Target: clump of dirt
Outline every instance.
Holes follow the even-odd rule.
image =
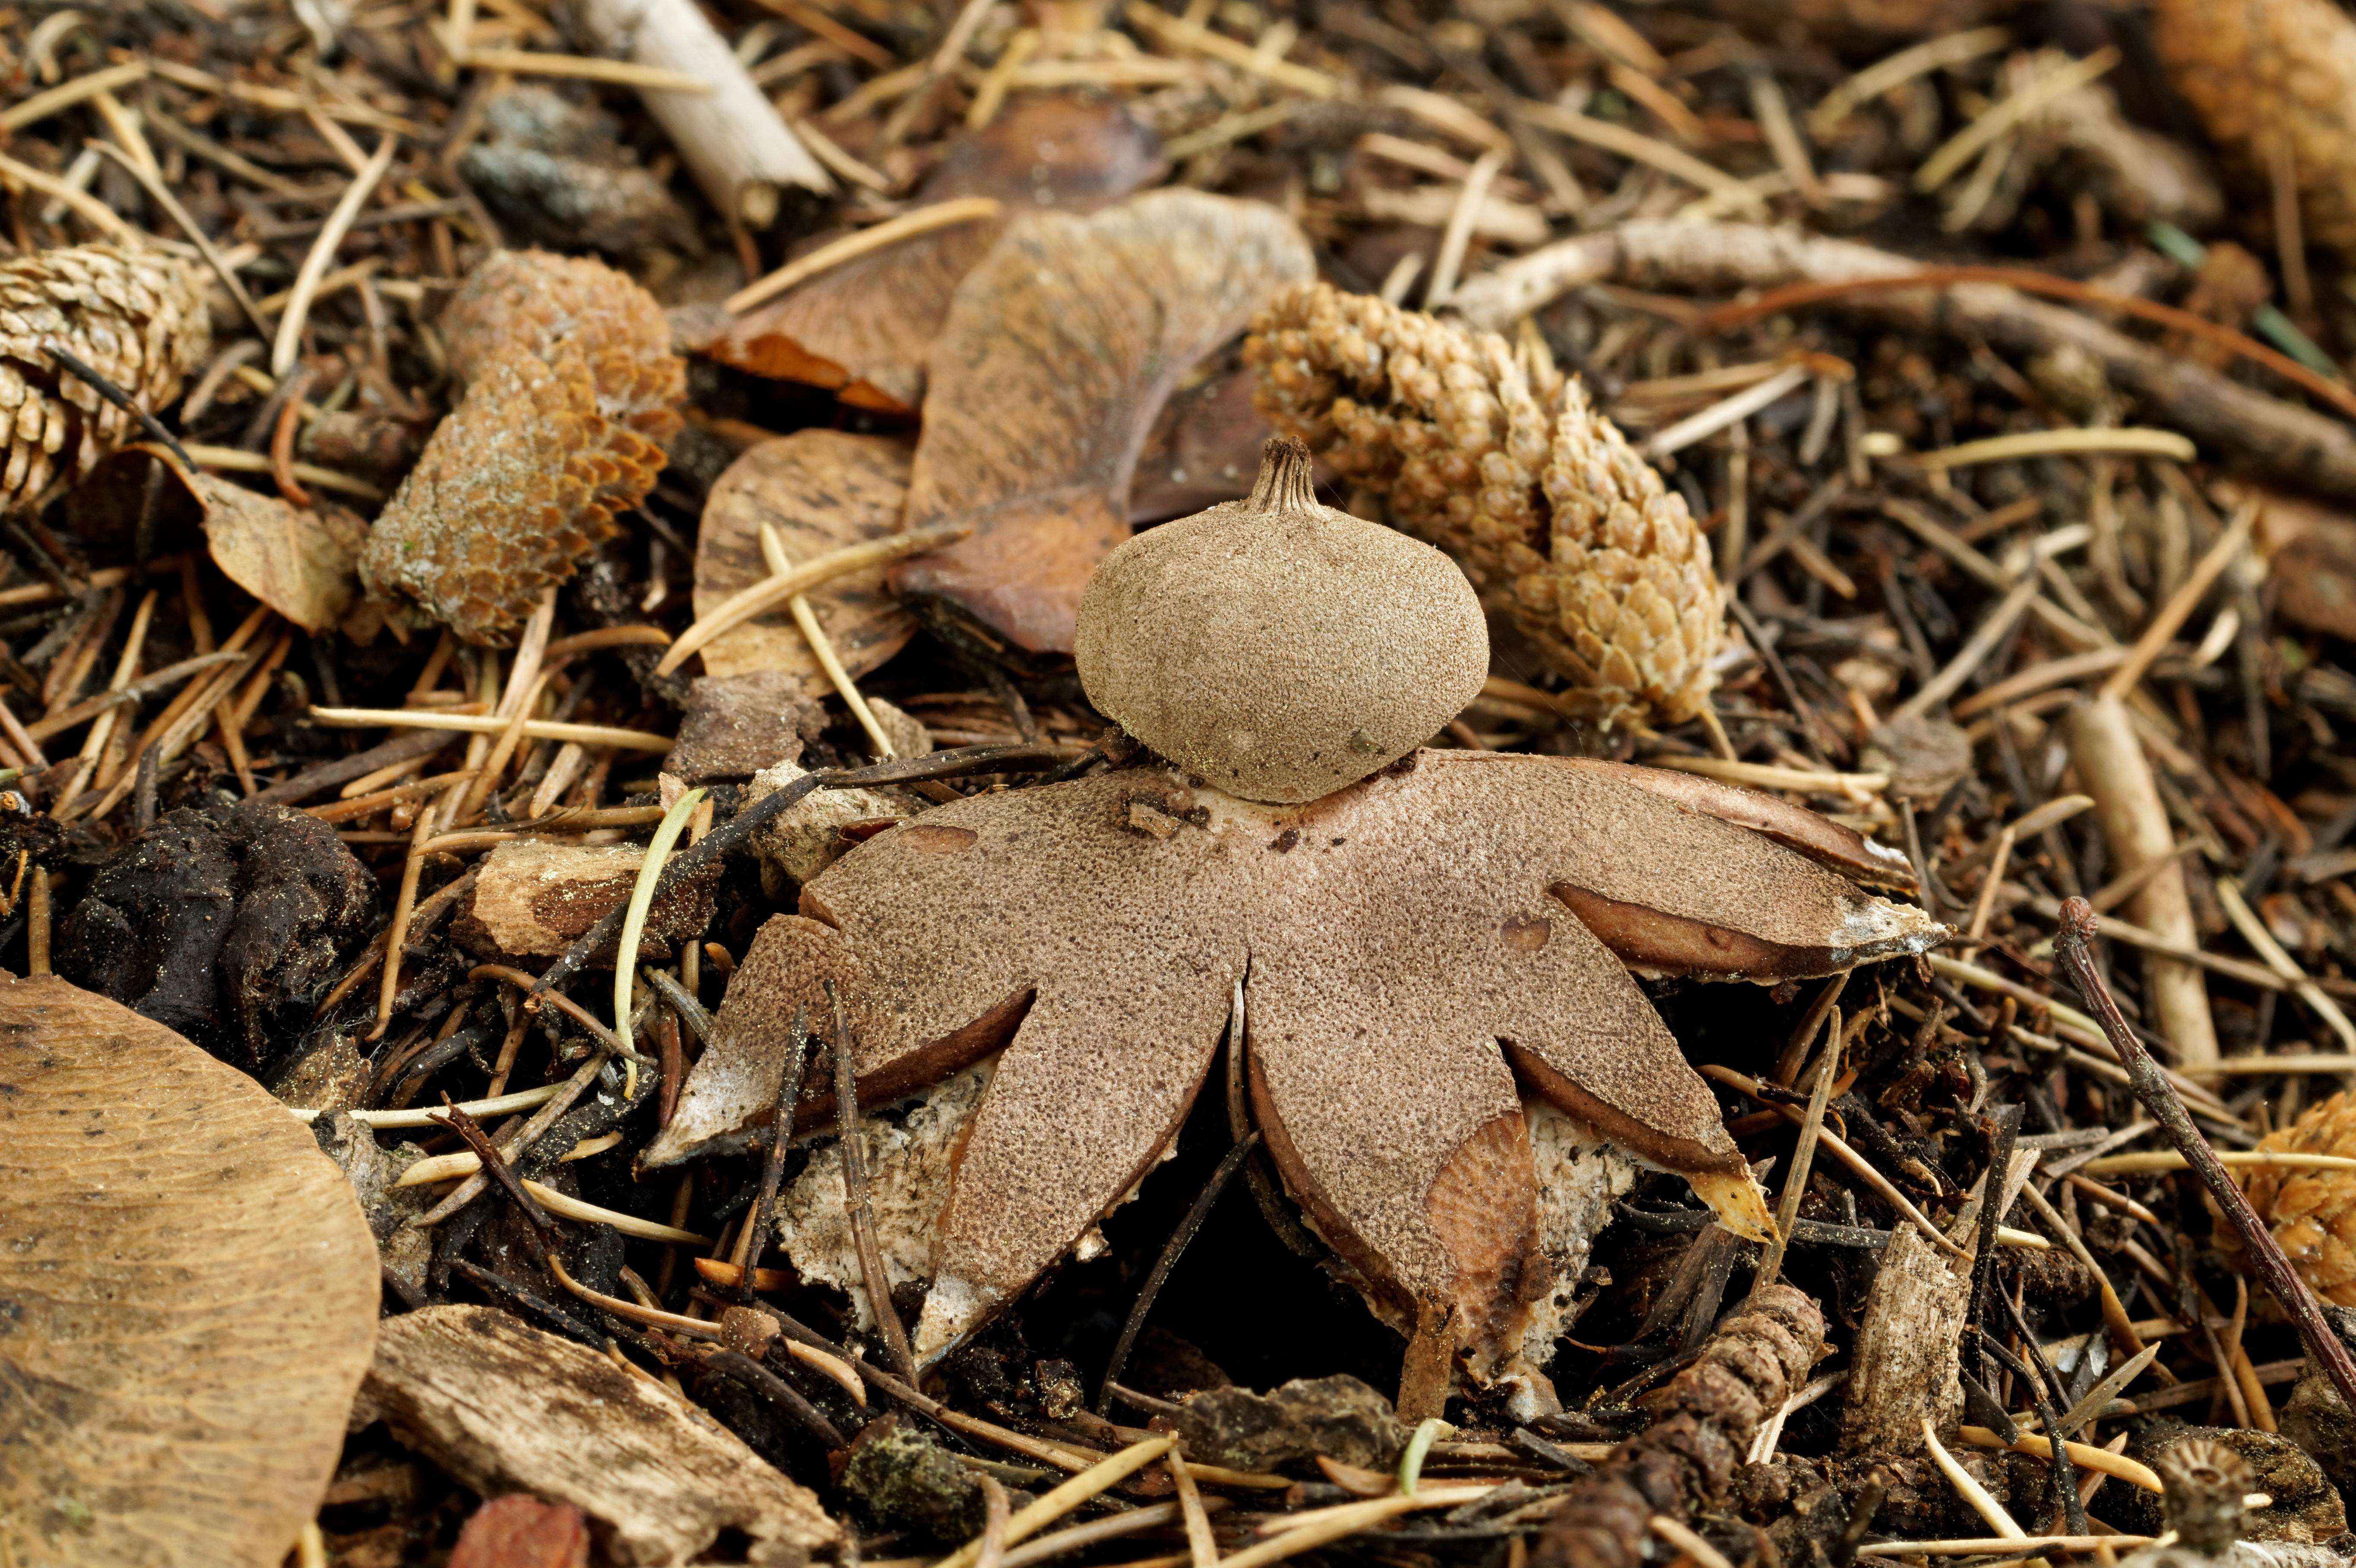
[[[302,812],[273,805],[216,805],[174,810],[119,849],[98,869],[87,894],[59,925],[54,960],[59,974],[171,1029],[233,1064],[257,1074],[275,1067],[336,974],[374,929],[375,883],[329,826]]]

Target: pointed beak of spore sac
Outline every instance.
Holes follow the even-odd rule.
[[[1687,1173],[1687,1179],[1693,1191],[1713,1211],[1721,1225],[1740,1238],[1763,1243],[1773,1241],[1774,1227],[1764,1192],[1747,1170],[1737,1172]]]

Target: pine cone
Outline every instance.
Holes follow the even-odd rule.
[[[616,531],[615,516],[642,502],[667,460],[659,444],[680,427],[676,407],[684,396],[684,364],[670,353],[668,323],[657,302],[626,277],[595,261],[529,251],[501,253],[474,271],[442,318],[449,363],[466,389],[377,522],[361,561],[362,580],[375,594],[404,594],[470,643],[500,645],[511,640],[546,587],[569,579],[585,556]]]
[[[8,447],[0,477],[0,512],[37,507],[80,478],[126,439],[137,422],[58,364],[47,350],[53,346],[72,354],[152,413],[168,403],[209,347],[209,327],[200,268],[158,250],[97,244],[37,252],[0,265],[0,425]]]
[[[2335,0],[2154,0],[2150,36],[2176,89],[2199,113],[2213,139],[2238,160],[2257,193],[2268,190],[2273,151],[2287,136],[2307,237],[2329,247],[2356,249],[2356,24]]]
[[[1708,666],[1722,635],[1722,596],[1705,539],[1687,510],[1574,381],[1520,362],[1503,339],[1318,283],[1289,290],[1262,313],[1244,353],[1260,378],[1259,405],[1280,432],[1303,439],[1344,478],[1387,492],[1394,522],[1454,555],[1491,608],[1505,611],[1579,691],[1571,694],[1598,717],[1675,724],[1700,710],[1715,680]]]
[[[2267,1226],[2297,1270],[2318,1294],[2339,1306],[2356,1307],[2356,1172],[2256,1167],[2249,1169],[2244,1189],[2253,1210]],[[2356,1103],[2344,1092],[2308,1108],[2295,1123],[2261,1139],[2259,1149],[2356,1157]]]

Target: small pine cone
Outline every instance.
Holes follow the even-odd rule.
[[[2356,1171],[2253,1167],[2248,1171],[2244,1189],[2253,1210],[2268,1228],[2297,1272],[2320,1296],[2341,1307],[2356,1307]],[[2344,1092],[2309,1108],[2290,1125],[2261,1139],[2259,1149],[2356,1157],[2356,1103]]]
[[[512,639],[546,587],[570,579],[583,559],[617,530],[613,518],[643,500],[666,463],[660,443],[678,432],[684,364],[670,353],[668,324],[659,305],[638,285],[599,262],[509,251],[477,268],[449,306],[443,322],[451,367],[467,384],[460,401],[432,436],[414,468],[378,519],[361,561],[361,576],[373,593],[405,595],[471,643],[501,645]]]
[[[2154,0],[2150,36],[2176,89],[2199,114],[2214,140],[2237,160],[2263,202],[2273,161],[2286,137],[2308,239],[2330,247],[2356,250],[2356,24],[2336,0]]]
[[[0,265],[0,430],[6,437],[5,466],[0,469],[0,512],[37,507],[82,476],[136,430],[135,421],[58,364],[47,350],[53,345],[76,357],[151,413],[167,404],[209,349],[209,327],[200,268],[158,250],[95,244],[37,252]]]
[[[1593,408],[1581,386],[1519,359],[1503,339],[1316,283],[1286,292],[1262,312],[1244,353],[1259,376],[1259,405],[1280,432],[1303,439],[1344,479],[1385,492],[1396,524],[1455,556],[1490,607],[1508,613],[1598,717],[1673,724],[1693,716],[1706,702],[1722,631],[1722,597],[1706,540],[1683,503]]]

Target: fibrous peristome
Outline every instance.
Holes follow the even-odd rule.
[[[0,1301],[6,1301],[0,1361],[0,1558],[33,1568],[109,1563],[236,1568],[284,1559],[314,1513],[341,1450],[346,1419],[375,1339],[379,1281],[376,1248],[353,1192],[303,1125],[252,1080],[131,1010],[48,976],[0,985]]]
[[[1228,793],[1261,801],[1304,803],[1369,774],[1426,741],[1479,694],[1488,668],[1488,642],[1479,603],[1461,571],[1434,548],[1315,502],[1309,453],[1297,441],[1273,439],[1252,496],[1150,530],[1121,544],[1098,566],[1080,603],[1075,645],[1077,669],[1091,704],[1162,755]]]
[[[1433,1299],[1458,1309],[1461,1340],[1478,1368],[1518,1350],[1531,1300],[1547,1287],[1520,1101],[1524,1083],[1644,1160],[1705,1178],[1744,1175],[1711,1097],[1622,964],[1687,972],[1804,976],[1927,946],[1941,931],[1918,912],[1881,903],[1772,842],[1598,770],[1531,756],[1430,752],[1302,807],[1256,805],[1149,769],[969,799],[926,813],[866,842],[806,887],[800,913],[772,920],[746,955],[674,1121],[645,1157],[658,1166],[758,1123],[774,1104],[787,1030],[835,986],[850,1013],[862,1103],[898,1099],[1006,1046],[967,1143],[939,1231],[919,1343],[937,1353],[1004,1303],[1073,1244],[1161,1156],[1210,1064],[1237,979],[1250,998],[1248,1061],[1258,1118],[1296,1195],[1373,1287],[1400,1304]],[[1565,906],[1583,896],[1602,941]],[[802,1107],[807,1125],[830,1114],[815,1098]]]
[[[906,528],[969,522],[978,531],[948,549],[900,563],[889,579],[894,591],[974,641],[1018,660],[1070,654],[1080,593],[1098,561],[1129,536],[1130,489],[1139,450],[1155,416],[1180,379],[1204,357],[1237,335],[1277,290],[1314,276],[1309,244],[1294,222],[1273,207],[1179,188],[1152,191],[1085,219],[1055,212],[1024,215],[959,285],[928,360],[923,429],[911,476]]]

